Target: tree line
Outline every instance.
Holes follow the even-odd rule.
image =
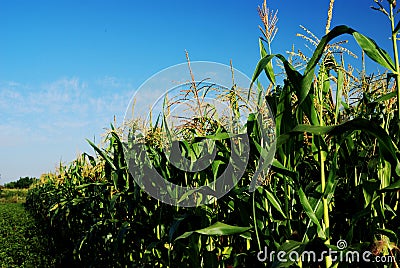
[[[34,183],[38,181],[38,179],[33,177],[19,177],[21,178],[16,181],[14,181],[7,183],[4,184],[4,188],[12,188],[21,189],[28,188]]]

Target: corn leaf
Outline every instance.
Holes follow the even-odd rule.
[[[321,226],[319,222],[319,220],[314,212],[314,211],[309,202],[307,197],[301,187],[297,190],[300,200],[301,205],[302,204],[304,210],[312,222],[317,226],[317,230],[319,237],[323,238],[324,240],[325,236],[325,235]]]
[[[378,191],[381,192],[385,192],[396,191],[400,190],[400,180],[399,180],[394,183]]]
[[[384,67],[394,72],[395,72],[395,66],[393,62],[388,53],[377,45],[375,41],[357,32],[352,32],[353,36],[359,45],[370,58]]]
[[[176,238],[175,241],[181,239],[186,238],[193,234],[194,233],[211,236],[212,235],[227,235],[240,234],[245,232],[251,229],[251,227],[241,227],[229,225],[221,222],[216,222],[216,223],[208,227],[194,231],[186,232],[182,235]]]
[[[286,216],[281,207],[281,205],[279,201],[275,198],[274,194],[269,191],[266,189],[265,188],[266,196],[271,205],[285,218],[286,218]]]
[[[275,75],[273,69],[272,63],[270,60],[266,65],[264,69],[265,73],[270,81],[274,84],[275,84]],[[268,54],[265,49],[264,45],[261,38],[259,40],[260,52],[261,58],[263,58],[268,55]]]
[[[116,168],[111,158],[107,156],[107,154],[93,143],[90,140],[86,139],[87,141],[94,149],[107,163],[108,164],[110,165],[113,170],[116,170]]]
[[[396,175],[400,176],[400,163],[397,157],[396,153],[396,149],[393,143],[391,137],[387,133],[387,132],[374,122],[366,119],[361,118],[357,118],[341,124],[333,126],[323,126],[301,125],[296,126],[294,129],[287,133],[278,137],[277,148],[281,145],[293,135],[297,135],[299,133],[308,132],[317,135],[322,135],[329,134],[329,136],[333,136],[345,134],[346,137],[352,134],[352,132],[359,130],[364,132],[376,138],[379,143],[382,154],[385,159],[393,165],[395,166]]]

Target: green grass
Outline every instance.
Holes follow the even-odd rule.
[[[53,258],[49,255],[48,250],[49,248],[48,241],[41,231],[37,223],[27,210],[26,212],[23,203],[0,203],[0,267],[4,268],[17,267],[54,267],[54,263]]]

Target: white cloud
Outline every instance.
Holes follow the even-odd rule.
[[[61,159],[67,162],[72,161],[79,152],[91,150],[86,141],[86,137],[92,141],[95,136],[97,141],[101,141],[101,135],[113,120],[115,114],[119,123],[121,123],[127,106],[132,95],[133,90],[130,84],[112,77],[105,77],[103,85],[97,81],[87,81],[76,77],[64,78],[39,84],[25,84],[13,81],[0,81],[0,139],[7,142],[0,143],[0,154],[7,154],[7,163],[0,164],[0,173],[7,174],[7,178],[17,178],[21,176],[38,176],[38,170],[49,171],[49,167],[55,166]],[[24,159],[24,168],[18,168],[21,159]],[[29,169],[36,173],[29,174]]]
[[[106,77],[101,78],[96,81],[96,85],[101,87],[110,89],[131,87],[130,83],[125,82],[115,77],[111,76],[104,76]]]

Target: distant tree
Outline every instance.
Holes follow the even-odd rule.
[[[4,187],[9,188],[17,188],[19,189],[28,188],[39,179],[27,177],[21,177],[19,180],[11,182],[4,184]]]
[[[15,188],[15,186],[16,182],[14,180],[13,182],[5,183],[4,186],[6,188]]]

